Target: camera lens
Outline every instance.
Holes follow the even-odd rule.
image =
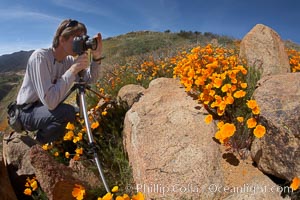
[[[96,50],[97,48],[97,40],[95,38],[91,38],[93,39],[90,39],[86,41],[86,45],[87,49],[89,49]]]

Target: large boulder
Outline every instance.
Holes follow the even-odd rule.
[[[276,75],[264,78],[259,81],[258,87],[255,91],[254,96],[261,110],[260,119],[261,123],[265,126],[267,131],[264,137],[255,140],[251,147],[251,154],[253,159],[257,164],[258,168],[264,172],[290,181],[296,176],[300,176],[300,100],[300,73],[289,73],[282,75]]]
[[[217,143],[214,142],[212,138],[216,130],[214,124],[207,125],[204,121],[205,116],[203,108],[187,94],[176,79],[160,78],[154,80],[150,83],[149,88],[144,91],[144,95],[132,107],[126,114],[124,125],[124,142],[133,171],[133,176],[136,183],[136,189],[145,193],[147,199],[181,199],[185,198],[204,199],[215,199],[220,193],[209,192],[207,188],[212,184],[216,184],[223,185],[223,178],[221,173],[218,169],[220,168],[220,160],[215,158],[221,158],[220,150]]]
[[[46,194],[49,200],[59,200],[57,199],[64,200],[73,199],[72,195],[72,191],[76,183],[82,185],[81,181],[73,177],[73,170],[63,164],[57,162],[53,158],[48,152],[43,150],[39,145],[34,145],[30,150],[30,160],[35,169],[35,175],[41,187]]]
[[[285,46],[280,37],[275,31],[268,27],[262,24],[258,24],[250,30],[250,32],[245,35],[241,42],[240,47],[240,57],[246,59],[248,66],[256,68],[262,72],[262,76],[272,75],[286,73],[291,71],[290,68],[288,56],[285,50]]]

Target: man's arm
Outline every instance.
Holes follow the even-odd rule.
[[[56,83],[51,83],[51,77],[50,68],[53,67],[52,62],[46,55],[39,53],[29,59],[29,67],[28,67],[30,79],[31,79],[34,89],[38,96],[40,101],[51,110],[55,109],[57,106],[63,99],[68,90],[70,89],[75,79],[74,73],[72,73],[71,69],[67,70],[62,76],[61,78],[57,79]]]

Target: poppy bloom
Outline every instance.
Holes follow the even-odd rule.
[[[82,186],[78,184],[75,184],[75,185],[72,192],[73,197],[77,198],[75,199],[78,200],[83,200],[83,196],[85,195],[85,188]]]
[[[132,196],[132,200],[144,200],[145,199],[143,194],[140,192],[136,193],[138,194]]]
[[[226,139],[230,137],[235,133],[236,129],[235,125],[234,124],[226,123],[222,126],[221,126],[220,130],[215,134],[215,138],[217,139],[223,144]]]
[[[113,194],[111,194],[110,192],[108,193],[102,197],[102,200],[112,200],[113,196]]]
[[[246,92],[242,90],[238,90],[240,91],[236,91],[233,96],[236,98],[241,98],[245,96],[246,94]]]
[[[248,108],[253,109],[257,107],[257,104],[255,100],[248,100],[246,104],[247,104]]]
[[[247,88],[247,83],[241,83],[240,85],[243,89]]]
[[[226,104],[233,104],[234,102],[234,98],[230,95],[229,95],[225,97],[225,100]]]
[[[114,192],[112,193],[118,192],[119,188],[118,186],[114,186],[111,191]]]
[[[83,153],[83,148],[77,148],[75,151],[76,153],[82,155]]]
[[[292,180],[292,182],[290,186],[293,190],[293,191],[298,189],[300,185],[300,178],[296,177]]]
[[[70,157],[70,153],[69,152],[65,152],[65,157],[68,158]]]
[[[252,113],[256,115],[260,114],[260,110],[258,106],[256,107],[253,109],[252,108]]]
[[[68,123],[66,127],[67,130],[74,130],[75,128],[74,124],[73,124],[69,122]]]
[[[213,116],[210,114],[206,116],[205,121],[207,124],[211,123],[212,119],[213,121]]]
[[[244,120],[244,117],[237,117],[237,119],[241,124]]]
[[[265,127],[261,125],[257,125],[253,132],[256,137],[259,138],[263,137],[266,132],[266,128]]]
[[[226,84],[222,86],[221,90],[222,92],[226,92],[230,90],[231,86],[231,84]]]
[[[30,196],[32,195],[32,190],[30,188],[26,188],[24,191],[24,194]]]
[[[220,88],[222,85],[222,79],[218,78],[215,78],[213,84],[215,88]]]
[[[95,129],[99,126],[99,122],[97,120],[95,123],[94,121],[91,125],[91,129]]]
[[[256,126],[257,122],[255,118],[251,118],[247,120],[247,127],[250,128],[254,128]]]
[[[74,136],[74,132],[72,131],[68,131],[65,135],[63,139],[65,141],[72,140]]]

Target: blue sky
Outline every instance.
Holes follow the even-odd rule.
[[[158,31],[170,30],[177,33],[181,30],[189,31],[210,32],[222,35],[230,36],[241,40],[256,24],[261,23],[272,28],[285,40],[289,39],[300,44],[300,1],[294,0],[204,0],[91,0],[0,0],[0,25],[1,29],[0,42],[0,55],[6,54],[22,50],[29,50],[51,46],[53,35],[59,23],[64,19],[70,18],[78,20],[86,24],[88,31],[88,35],[92,36],[101,31],[103,38],[115,36],[133,31],[147,30]]]

